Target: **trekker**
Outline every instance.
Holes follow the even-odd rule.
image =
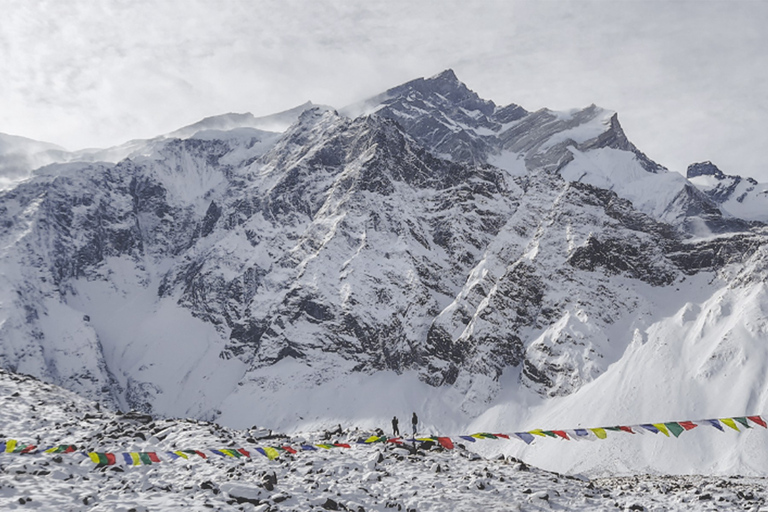
[[[399,437],[400,435],[399,426],[399,422],[396,416],[394,416],[392,420],[393,437]]]
[[[414,411],[412,418],[412,422],[413,436],[415,437],[417,432],[418,418],[415,412]]]

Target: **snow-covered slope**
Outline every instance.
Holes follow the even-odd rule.
[[[721,211],[714,201],[686,180],[658,166],[629,142],[614,113],[594,106],[567,112],[528,112],[515,104],[503,108],[478,97],[449,72],[410,82],[339,114],[324,108],[305,109],[283,134],[253,128],[254,119],[225,116],[204,121],[189,138],[158,138],[118,163],[73,163],[47,166],[0,196],[0,366],[38,376],[121,408],[218,421],[234,427],[260,424],[294,433],[341,422],[371,428],[418,409],[427,427],[441,431],[490,426],[503,430],[601,422],[664,420],[655,414],[683,417],[766,412],[764,372],[763,282],[765,229]],[[726,458],[731,445],[713,445],[698,452],[713,464],[699,466],[673,452],[660,456],[645,446],[615,464],[625,470],[767,472],[766,462],[747,463],[747,454],[765,449],[742,443]],[[601,471],[604,458],[571,452],[540,463],[563,470]],[[621,384],[649,380],[670,385],[632,389],[630,398]],[[740,398],[724,400],[725,376]],[[660,407],[665,392],[674,397]]]

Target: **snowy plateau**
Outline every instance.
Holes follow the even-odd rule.
[[[159,445],[174,440],[208,445],[246,439],[255,425],[297,439],[342,425],[346,436],[387,426],[394,415],[404,424],[414,410],[420,415],[420,432],[438,435],[584,427],[765,414],[768,410],[768,185],[723,172],[710,162],[692,164],[686,177],[663,168],[628,140],[615,113],[593,105],[565,112],[496,105],[472,92],[449,70],[430,78],[417,79],[340,110],[309,103],[266,118],[234,113],[206,119],[172,133],[111,148],[73,152],[21,137],[0,135],[0,367],[4,368],[0,435],[16,439],[50,437],[99,450],[137,450],[124,413],[154,418],[141,435]],[[114,471],[42,456],[0,454],[0,503],[26,508],[115,510],[171,508],[184,504],[202,509],[306,510],[336,505],[339,510],[489,510],[600,509],[671,510],[759,509],[767,497],[768,431],[756,427],[740,433],[699,428],[678,438],[615,435],[591,444],[542,439],[528,446],[521,441],[475,443],[470,451],[400,453],[394,447],[299,455],[278,461],[178,463]],[[230,503],[240,487],[276,471],[281,500],[266,492],[253,502]]]

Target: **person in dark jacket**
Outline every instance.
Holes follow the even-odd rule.
[[[415,436],[417,431],[418,419],[418,418],[415,412],[414,412],[412,416],[412,421],[413,435]]]
[[[399,422],[396,416],[394,416],[392,420],[393,437],[399,437],[400,435],[399,426]]]

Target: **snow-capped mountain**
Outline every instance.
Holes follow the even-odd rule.
[[[687,170],[687,178],[722,209],[739,218],[757,221],[764,223],[768,222],[768,184],[760,183],[750,177],[744,178],[737,175],[726,175],[712,162],[707,161],[690,165]]]
[[[86,162],[103,162],[116,163],[126,158],[149,154],[169,139],[208,138],[221,138],[244,137],[253,129],[254,133],[263,132],[282,132],[295,122],[303,111],[312,108],[330,111],[330,107],[307,102],[294,108],[266,116],[256,117],[249,113],[232,113],[209,117],[195,123],[149,139],[134,139],[114,147],[104,148],[92,148],[70,151],[53,144],[26,138],[0,133],[0,190],[12,188],[15,184],[28,178],[35,169],[55,163]]]
[[[568,112],[528,111],[517,105],[501,107],[480,98],[448,71],[431,78],[414,80],[346,109],[309,108],[282,134],[256,128],[254,119],[226,116],[178,133],[187,138],[162,137],[146,143],[118,163],[71,163],[44,167],[0,197],[0,363],[6,368],[39,376],[119,407],[164,415],[213,419],[235,427],[260,424],[288,430],[313,428],[340,421],[371,427],[394,414],[420,410],[428,426],[444,429],[479,423],[520,427],[539,420],[582,423],[597,415],[625,414],[623,421],[642,422],[645,415],[718,415],[724,406],[765,410],[767,397],[754,390],[764,385],[765,294],[766,232],[761,225],[719,208],[717,200],[654,162],[628,141],[615,113],[593,106]],[[637,403],[626,404],[622,383],[660,375],[673,387],[635,389]],[[708,401],[725,383],[743,393],[739,401]],[[561,458],[564,467],[583,470],[596,460]],[[657,464],[641,454],[626,464],[647,469]],[[600,404],[588,399],[601,386]],[[688,404],[682,394],[699,397]]]
[[[434,154],[447,159],[468,164],[489,163],[514,175],[524,175],[534,170],[554,171],[569,181],[578,181],[616,192],[618,196],[630,200],[637,209],[657,219],[692,232],[704,233],[743,229],[743,222],[722,215],[715,204],[682,176],[667,170],[651,160],[627,139],[615,113],[593,105],[565,112],[555,112],[545,108],[531,114],[515,103],[502,107],[481,98],[458,80],[453,71],[449,70],[428,79],[418,79],[394,88],[367,101],[342,109],[341,113],[352,116],[372,113],[395,120],[409,134]]]

